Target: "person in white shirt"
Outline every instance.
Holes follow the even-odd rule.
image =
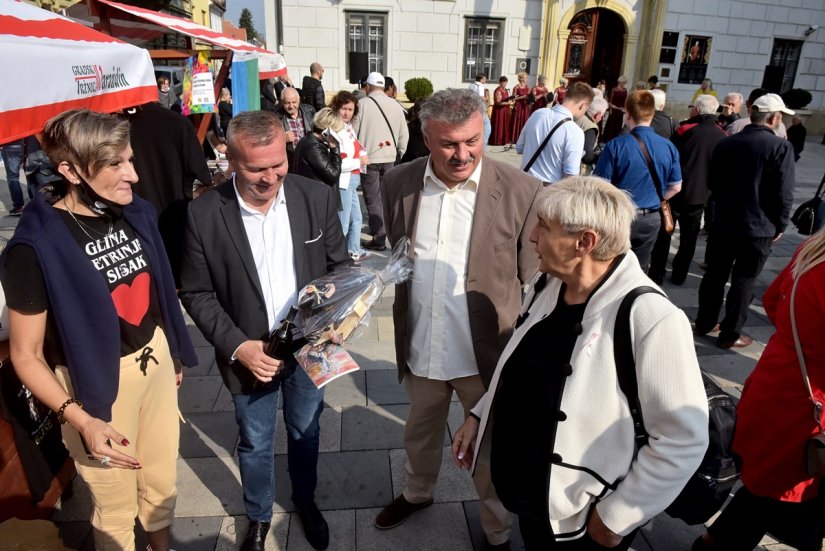
[[[577,82],[570,86],[563,102],[552,107],[538,110],[530,117],[516,144],[517,151],[523,154],[521,168],[546,183],[555,183],[566,177],[579,174],[584,147],[584,131],[574,122],[584,116],[593,100],[594,96],[592,88],[585,83]]]
[[[457,393],[466,414],[485,391],[496,362],[515,322],[523,283],[535,272],[536,260],[527,243],[534,199],[542,184],[514,167],[484,158],[483,115],[486,108],[482,98],[471,90],[450,89],[436,92],[422,104],[420,115],[425,142],[431,155],[404,164],[388,173],[381,184],[387,234],[392,243],[403,237],[410,238],[415,261],[414,280],[396,287],[394,314],[396,356],[399,373],[410,399],[410,410],[405,427],[407,485],[402,494],[380,512],[374,524],[381,530],[401,525],[413,512],[431,505],[443,454],[444,436],[452,393]],[[509,549],[510,517],[497,498],[488,474],[482,467],[473,479],[478,493],[481,522],[488,544],[499,549]]]
[[[480,73],[476,75],[476,79],[473,83],[469,85],[469,89],[472,90],[484,99],[485,105],[489,105],[490,97],[489,90],[484,86],[486,83],[488,78],[486,74]],[[492,131],[491,123],[486,110],[486,108],[483,115],[484,119],[484,143],[486,144]]]

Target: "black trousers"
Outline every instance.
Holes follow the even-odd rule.
[[[822,485],[818,496],[814,499],[798,503],[786,502],[771,498],[756,496],[743,486],[736,493],[728,505],[714,523],[708,527],[708,532],[718,544],[718,548],[733,551],[751,551],[756,547],[765,534],[769,532],[778,539],[803,551],[819,551],[825,534],[825,493]]]
[[[394,163],[372,163],[368,165],[366,173],[362,179],[362,185],[365,202],[368,213],[367,217],[369,232],[373,237],[377,241],[383,242],[386,236],[386,232],[384,228],[383,211],[380,183],[385,173],[394,166]]]
[[[643,271],[647,272],[650,263],[651,253],[657,237],[661,224],[660,212],[653,211],[646,214],[639,212],[631,228],[631,249],[636,255]]]
[[[568,541],[558,542],[553,541],[552,532],[546,520],[539,520],[519,514],[520,531],[527,551],[543,551],[548,550],[571,551],[600,551],[604,550],[619,551],[627,551],[635,537],[637,530],[624,537],[618,546],[611,548],[604,547],[591,539],[586,532],[582,538]]]
[[[686,280],[690,265],[693,259],[700,229],[704,205],[684,205],[680,201],[672,200],[670,202],[674,218],[679,227],[680,235],[679,247],[672,263],[672,269],[671,280],[676,284],[682,284]],[[651,254],[651,261],[649,273],[653,280],[664,278],[671,241],[671,235],[660,229]]]
[[[762,270],[771,250],[772,238],[760,238],[744,236],[729,236],[717,230],[709,237],[707,255],[708,267],[699,288],[699,308],[696,320],[696,330],[700,333],[709,332],[717,322],[723,299],[725,285],[730,277],[731,285],[725,301],[725,315],[720,325],[719,341],[732,341],[740,338],[742,328],[747,318],[749,306],[753,298],[755,281]]]

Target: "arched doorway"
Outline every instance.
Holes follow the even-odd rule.
[[[608,90],[614,86],[622,70],[622,53],[624,49],[623,39],[626,32],[624,24],[619,15],[609,9],[595,8],[578,12],[572,19],[568,27],[569,33],[562,75],[571,82],[582,81],[594,86],[601,80],[605,80]]]

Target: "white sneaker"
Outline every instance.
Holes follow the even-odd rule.
[[[368,251],[364,251],[360,253],[350,253],[350,255],[352,259],[355,263],[358,263],[366,259],[371,257],[371,253],[368,252]]]

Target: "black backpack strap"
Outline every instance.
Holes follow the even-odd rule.
[[[648,443],[648,434],[645,429],[641,407],[638,394],[638,387],[630,326],[630,311],[637,297],[649,293],[655,293],[664,296],[659,290],[649,286],[640,286],[630,291],[621,302],[617,314],[614,327],[614,357],[619,385],[628,402],[634,426],[636,444],[640,448]]]
[[[530,160],[525,166],[523,170],[524,172],[528,172],[539,156],[548,143],[552,136],[560,126],[572,120],[569,118],[564,118],[555,125],[536,151]]]

